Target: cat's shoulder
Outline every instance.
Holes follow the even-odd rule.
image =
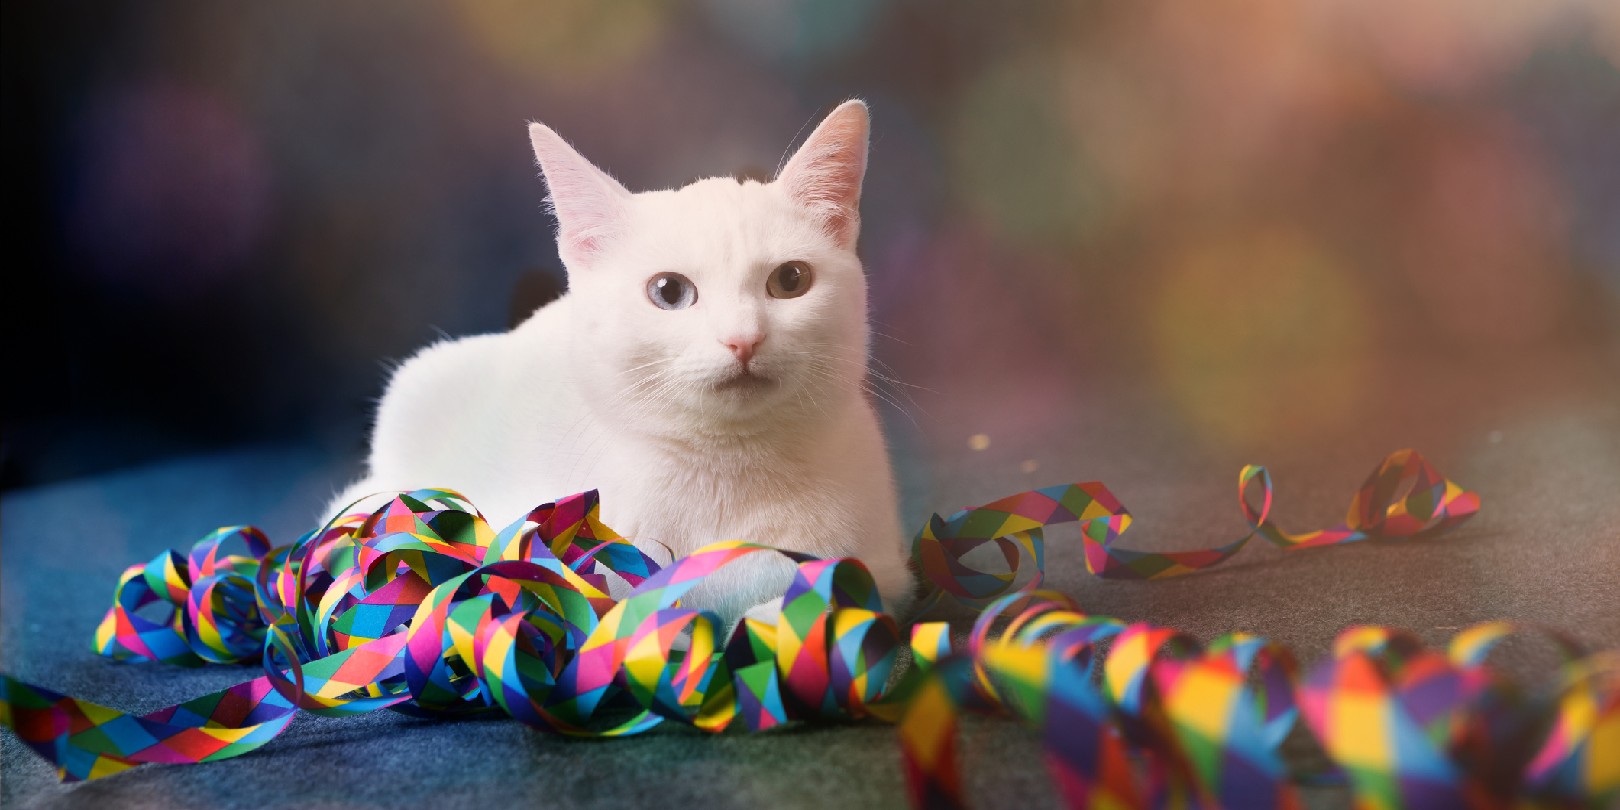
[[[406,431],[418,429],[423,425],[483,419],[493,424],[505,424],[504,411],[516,400],[557,409],[563,386],[558,385],[567,334],[562,300],[547,306],[512,331],[446,339],[425,346],[396,368],[390,379],[378,410],[379,434],[397,426]],[[549,382],[537,387],[534,381]]]
[[[566,334],[567,309],[565,300],[558,300],[544,307],[509,332],[479,334],[441,340],[423,347],[396,368],[389,384],[390,389],[488,382],[508,372],[515,373],[521,361],[534,359],[536,344],[550,344],[560,341]]]
[[[499,363],[499,359],[505,352],[505,344],[510,342],[510,334],[491,333],[444,339],[421,348],[395,369],[388,384],[390,394],[400,390],[451,384],[456,378],[476,378]]]

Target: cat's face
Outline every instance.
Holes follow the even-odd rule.
[[[783,429],[808,420],[836,418],[865,380],[867,340],[865,275],[855,252],[859,188],[865,165],[867,114],[863,104],[851,101],[830,115],[771,184],[712,177],[676,190],[630,194],[538,124],[531,132],[559,220],[559,247],[569,271],[575,375],[594,406],[628,425],[655,432],[680,431],[714,434],[742,434]]]

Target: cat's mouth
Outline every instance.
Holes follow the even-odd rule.
[[[730,392],[746,394],[765,390],[775,385],[775,380],[745,369],[740,369],[714,382],[713,387],[716,391]]]

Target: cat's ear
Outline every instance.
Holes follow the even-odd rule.
[[[549,190],[548,202],[558,221],[557,237],[560,256],[569,269],[588,266],[595,255],[620,228],[631,193],[617,181],[584,158],[550,128],[540,123],[530,123],[529,128],[531,144]]]
[[[843,247],[853,248],[859,232],[859,200],[867,159],[869,118],[867,106],[861,100],[850,100],[840,105],[821,123],[779,172],[775,182],[783,186],[792,200],[815,215],[829,234]]]

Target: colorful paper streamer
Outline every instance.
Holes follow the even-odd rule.
[[[1409,635],[1384,628],[1347,629],[1330,657],[1303,673],[1286,648],[1239,633],[1203,645],[1173,630],[1086,614],[1064,596],[1040,591],[1045,526],[1077,521],[1090,571],[1106,577],[1160,578],[1224,562],[1256,534],[1287,549],[1430,534],[1455,526],[1478,510],[1477,496],[1446,480],[1415,452],[1390,455],[1357,494],[1341,527],[1290,535],[1268,522],[1272,482],[1263,468],[1247,467],[1240,476],[1240,499],[1258,481],[1263,506],[1242,505],[1250,534],[1210,551],[1148,554],[1114,546],[1131,517],[1103,485],[1090,483],[1036,490],[928,522],[915,543],[918,568],[940,596],[985,608],[963,646],[955,645],[945,623],[918,623],[904,639],[859,561],[818,559],[739,541],[718,542],[662,568],[599,521],[597,495],[589,492],[543,506],[498,532],[453,491],[427,489],[401,495],[373,514],[346,515],[284,547],[246,526],[217,530],[183,556],[171,551],[125,572],[94,642],[104,656],[179,664],[260,663],[261,678],[148,715],[131,715],[0,675],[0,720],[69,779],[93,779],[148,762],[189,763],[240,756],[273,740],[298,710],[340,716],[388,708],[429,717],[500,711],[541,730],[573,736],[621,736],[671,721],[716,733],[738,724],[754,731],[804,719],[873,717],[897,723],[914,804],[953,808],[964,803],[953,742],[960,711],[987,711],[1017,716],[1041,734],[1056,787],[1071,806],[1296,807],[1300,796],[1279,749],[1302,718],[1362,807],[1584,806],[1620,798],[1620,656],[1590,654],[1571,638],[1552,633],[1567,659],[1555,682],[1540,690],[1521,689],[1484,663],[1490,648],[1525,628],[1497,622],[1467,629],[1443,653],[1425,649]],[[785,554],[798,564],[776,623],[745,619],[722,644],[716,617],[680,606],[680,596],[717,568],[750,554]],[[987,542],[1001,551],[1006,570],[979,571],[962,558]],[[622,601],[608,595],[612,576],[633,587]],[[172,613],[162,621],[143,615],[155,605]],[[1021,555],[1034,562],[1020,584]]]

